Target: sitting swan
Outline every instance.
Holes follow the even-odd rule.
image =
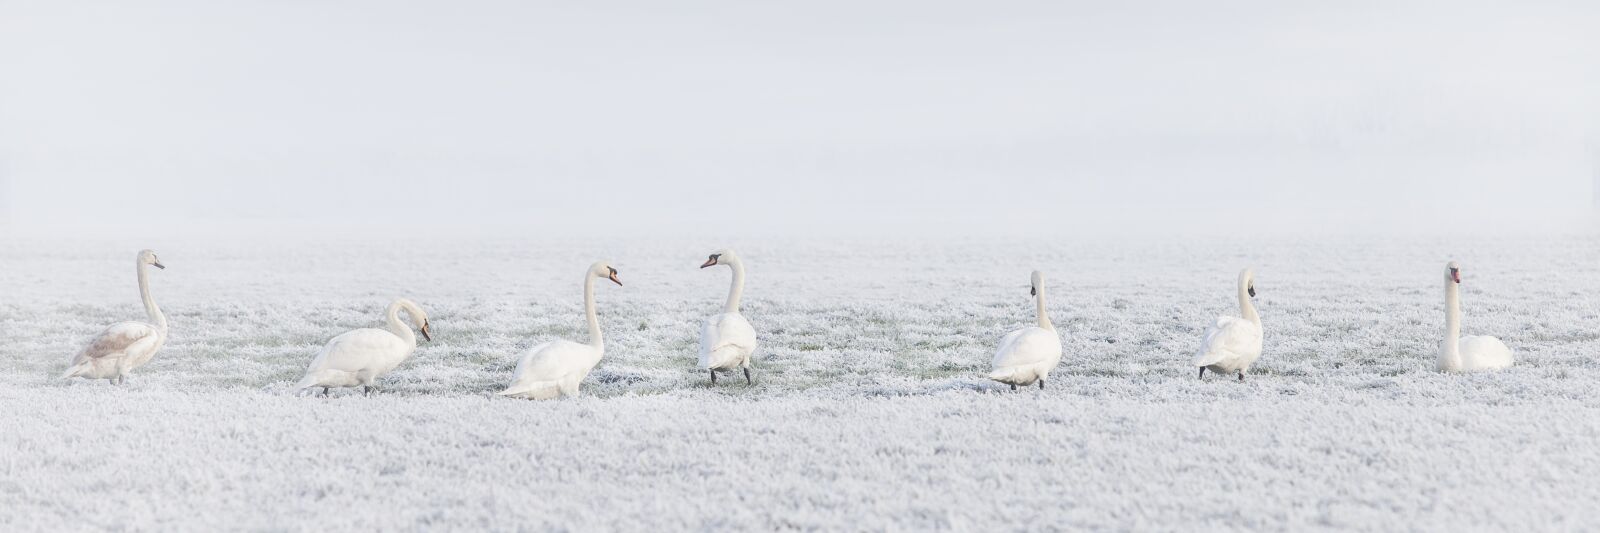
[[[93,339],[72,359],[70,367],[61,375],[61,379],[80,377],[91,379],[106,379],[115,384],[123,384],[129,372],[147,363],[162,347],[167,339],[168,325],[166,318],[154,301],[150,291],[147,266],[165,269],[153,250],[146,249],[139,252],[136,257],[137,278],[142,300],[150,322],[122,322],[111,325]]]
[[[587,270],[584,280],[584,297],[590,340],[587,345],[565,340],[557,340],[532,347],[519,361],[512,383],[498,395],[538,399],[550,399],[558,396],[575,397],[579,395],[579,386],[603,356],[604,344],[597,318],[594,294],[594,279],[605,278],[621,286],[617,270],[605,262],[596,262]]]
[[[375,381],[409,358],[416,349],[417,341],[411,327],[400,321],[399,314],[404,309],[413,324],[418,324],[423,338],[431,342],[431,334],[427,315],[418,305],[404,297],[393,302],[386,311],[387,321],[385,328],[366,328],[353,330],[339,335],[330,340],[309,366],[304,376],[295,386],[300,391],[321,386],[326,397],[332,387],[364,387],[364,394],[369,395],[376,390]]]
[[[750,358],[757,346],[755,330],[739,311],[745,273],[741,259],[731,250],[724,250],[710,255],[708,260],[701,265],[702,269],[720,264],[729,266],[733,273],[727,301],[723,313],[711,317],[705,321],[701,334],[698,367],[709,370],[711,383],[715,385],[717,372],[741,367],[749,385],[753,385],[750,370]]]
[[[1031,277],[1030,295],[1034,297],[1036,305],[1037,325],[1012,331],[1003,337],[992,362],[992,370],[988,378],[1010,385],[1013,391],[1019,385],[1026,386],[1037,382],[1040,389],[1045,389],[1045,381],[1051,371],[1057,367],[1062,357],[1063,350],[1060,338],[1047,314],[1044,296],[1043,277],[1042,272],[1034,271]]]
[[[1460,337],[1459,285],[1461,281],[1459,265],[1454,261],[1447,263],[1445,274],[1445,297],[1446,319],[1445,335],[1438,356],[1438,371],[1452,372],[1503,369],[1513,366],[1514,361],[1512,351],[1499,339],[1491,336],[1476,336]]]
[[[1253,284],[1253,272],[1247,268],[1240,272],[1238,279],[1238,299],[1242,317],[1221,316],[1207,332],[1193,364],[1200,367],[1199,377],[1203,378],[1206,369],[1223,374],[1237,373],[1239,381],[1244,381],[1244,375],[1261,354],[1263,349],[1263,331],[1260,319],[1251,300],[1255,295]]]

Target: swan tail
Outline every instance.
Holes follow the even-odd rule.
[[[534,399],[546,399],[554,397],[561,392],[560,383],[552,381],[539,381],[523,384],[515,384],[496,394],[500,396],[517,397],[524,397]]]
[[[81,374],[89,368],[89,364],[86,362],[73,365],[64,371],[58,379],[69,379],[77,376]]]
[[[1005,383],[1013,381],[1016,374],[1016,368],[1008,367],[993,370],[988,376],[989,379]]]
[[[1226,358],[1226,353],[1219,351],[1209,351],[1200,353],[1194,358],[1191,366],[1202,367],[1210,366],[1218,363]]]
[[[317,376],[314,374],[308,374],[296,383],[293,388],[299,391],[302,391],[317,386]]]

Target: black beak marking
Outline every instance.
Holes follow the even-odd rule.
[[[1255,297],[1256,296],[1256,292],[1253,286],[1253,285],[1247,288],[1248,295],[1251,297]]]
[[[152,261],[152,267],[153,266],[159,269],[165,269],[164,265],[158,261],[154,261],[153,263]]]
[[[1037,294],[1037,288],[1035,287],[1030,287],[1030,296],[1036,296]]]

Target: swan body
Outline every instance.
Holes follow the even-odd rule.
[[[1490,336],[1474,336],[1460,337],[1461,312],[1459,306],[1460,267],[1454,260],[1446,265],[1445,278],[1446,322],[1445,334],[1438,356],[1437,369],[1446,372],[1464,372],[1505,369],[1514,365],[1513,352],[1498,338]]]
[[[150,322],[121,322],[113,324],[89,341],[87,345],[74,356],[69,367],[60,377],[64,379],[79,377],[90,379],[107,379],[116,384],[125,383],[126,377],[131,371],[149,362],[162,347],[167,339],[168,327],[166,318],[154,301],[149,288],[148,266],[164,269],[154,251],[142,250],[136,256],[136,272],[142,300]]]
[[[1061,340],[1046,311],[1042,273],[1036,271],[1032,273],[1031,294],[1035,299],[1038,325],[1011,331],[1002,338],[992,361],[992,369],[988,377],[992,380],[1010,385],[1012,389],[1037,383],[1042,390],[1049,373],[1059,365],[1063,352]]]
[[[563,340],[558,340],[537,345],[527,351],[518,362],[511,384],[498,395],[531,399],[548,399],[579,396],[579,386],[603,357],[604,344],[596,313],[594,294],[594,281],[599,278],[605,278],[621,286],[617,270],[605,262],[598,262],[590,266],[584,277],[585,310],[590,334],[590,342],[586,344]]]
[[[728,297],[723,313],[708,318],[702,328],[699,349],[698,367],[710,372],[711,382],[715,384],[717,372],[739,368],[743,370],[748,384],[754,384],[750,374],[750,359],[758,345],[754,328],[739,311],[745,273],[741,259],[731,250],[724,250],[710,256],[701,268],[719,265],[728,265],[733,271]]]
[[[410,357],[417,347],[417,339],[411,328],[400,320],[399,314],[403,310],[413,323],[418,325],[424,339],[431,341],[430,325],[426,313],[415,303],[407,299],[397,299],[386,310],[387,323],[385,328],[365,328],[353,330],[336,336],[328,342],[310,364],[301,380],[294,387],[301,390],[322,386],[325,395],[333,387],[363,387],[366,395],[376,390],[375,380],[391,371]]]
[[[1244,374],[1261,355],[1263,348],[1263,331],[1260,319],[1251,299],[1256,295],[1253,285],[1253,272],[1247,268],[1240,273],[1238,280],[1238,299],[1242,317],[1222,316],[1208,329],[1192,364],[1200,368],[1199,374],[1202,379],[1206,369],[1224,375],[1237,373],[1239,381],[1244,381]]]

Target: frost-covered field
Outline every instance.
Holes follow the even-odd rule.
[[[1594,529],[1600,523],[1600,317],[1600,238],[1545,236],[1442,240],[1420,238],[936,240],[620,241],[603,245],[555,239],[417,239],[376,244],[210,239],[103,242],[0,239],[0,529],[612,529],[1239,528]],[[396,295],[414,298],[431,313],[435,339],[386,379],[379,396],[296,397],[287,388],[326,339],[347,329],[379,325],[384,306]],[[597,287],[608,352],[577,400],[539,403],[493,397],[508,380],[520,350],[553,337],[582,339],[580,276],[591,260],[612,259],[626,285]],[[112,321],[141,318],[131,263],[139,247],[155,247],[169,268],[153,275],[154,292],[173,324],[166,349],[123,386],[53,380],[82,341]],[[727,269],[696,269],[707,253],[731,243],[750,268],[744,308],[764,342],[753,389],[731,376],[714,389],[692,368],[699,320],[721,308]],[[1050,312],[1065,335],[1066,357],[1046,390],[1007,391],[982,379],[996,339],[1033,319],[1026,278],[1033,267],[1049,273]],[[1210,376],[1201,383],[1187,364],[1203,328],[1218,313],[1234,313],[1234,274],[1243,265],[1255,266],[1267,351],[1245,384]],[[1515,369],[1493,375],[1440,375],[1431,370],[1442,323],[1442,264],[1451,257],[1463,262],[1465,333],[1498,335],[1518,353]]]

